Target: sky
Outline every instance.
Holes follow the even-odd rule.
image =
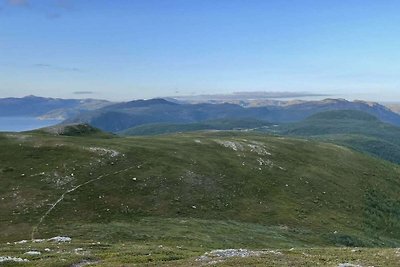
[[[241,91],[304,92],[329,94],[346,98],[382,101],[400,101],[400,1],[372,0],[189,0],[0,0],[0,97],[34,95],[69,98],[98,98],[114,100],[122,100],[163,96],[226,93]]]

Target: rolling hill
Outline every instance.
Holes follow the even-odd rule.
[[[100,266],[122,266],[126,264],[147,264],[173,266],[203,265],[215,256],[200,257],[206,252],[214,249],[247,248],[260,257],[242,259],[242,265],[257,260],[270,264],[279,262],[288,264],[303,261],[305,265],[327,263],[336,266],[346,260],[355,260],[350,250],[336,250],[335,246],[380,247],[396,247],[400,246],[399,181],[400,169],[397,165],[371,157],[337,145],[305,140],[237,132],[191,133],[150,137],[120,137],[100,138],[90,135],[51,135],[40,130],[35,132],[0,134],[0,244],[0,254],[29,260],[23,266],[71,266],[76,263],[95,262]],[[375,250],[367,248],[361,252],[366,257],[356,262],[374,265],[378,258],[388,266],[397,260],[393,250]],[[73,241],[59,244],[46,239],[57,236],[69,236]],[[321,252],[307,250],[309,246],[327,248]],[[29,250],[40,251],[35,255],[23,254]],[[304,257],[304,253],[321,255],[311,258]],[[228,264],[233,260],[222,258],[221,264]],[[12,242],[31,239],[35,241]],[[295,246],[298,251],[288,250]]]
[[[26,132],[29,133],[37,133],[53,135],[58,136],[85,136],[101,138],[109,138],[113,136],[113,134],[104,132],[99,129],[87,124],[59,124],[57,125],[43,128],[31,131]]]
[[[400,163],[400,128],[381,121],[375,117],[365,112],[350,110],[341,110],[339,111],[329,111],[316,114],[298,123],[284,124],[269,129],[271,132],[282,135],[309,137],[319,140],[332,142],[352,148],[360,151],[365,152],[396,163]]]

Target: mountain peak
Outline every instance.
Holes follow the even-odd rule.
[[[26,99],[45,99],[47,98],[43,97],[32,95],[28,95],[21,98]]]
[[[157,105],[164,104],[169,105],[173,105],[177,104],[166,100],[162,98],[153,98],[151,99],[135,100],[127,103],[134,103],[139,104],[139,103],[147,105]]]
[[[166,105],[170,106],[179,105],[179,104],[172,102],[166,100],[162,98],[154,98],[152,99],[143,99],[135,100],[127,102],[119,103],[108,107],[108,108],[112,107],[113,108],[121,108],[125,109],[128,108],[147,107],[161,105]]]

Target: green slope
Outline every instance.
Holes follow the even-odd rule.
[[[222,119],[218,120],[213,120],[195,123],[162,123],[146,124],[138,126],[119,132],[119,134],[128,136],[145,135],[154,135],[196,131],[207,130],[230,130],[241,129],[245,130],[263,127],[266,126],[271,125],[270,123],[258,120],[250,119]]]
[[[361,111],[343,110],[338,111],[329,111],[316,114],[299,123],[283,124],[278,127],[268,129],[268,131],[277,134],[282,135],[311,137],[321,141],[328,141],[347,146],[352,148],[396,163],[400,163],[400,128],[380,121],[375,117]]]
[[[202,219],[225,220],[271,225],[285,224],[289,227],[298,227],[330,236],[333,229],[341,228],[346,231],[367,231],[372,218],[366,217],[368,197],[376,191],[394,204],[397,199],[397,167],[356,153],[345,148],[327,144],[257,135],[225,133],[204,134],[177,135],[153,138],[117,138],[107,139],[67,137],[53,137],[31,134],[3,135],[1,141],[1,169],[2,195],[6,196],[2,204],[3,228],[18,229],[17,234],[23,236],[29,235],[31,228],[47,210],[49,204],[54,202],[65,191],[92,179],[101,178],[66,195],[60,205],[52,211],[38,230],[39,235],[55,222],[64,221],[80,223],[99,222],[158,216],[166,218],[191,217]],[[19,223],[27,228],[23,231],[17,227]],[[2,231],[2,236],[11,235],[9,231]],[[330,243],[329,239],[321,238],[321,242]],[[389,231],[397,231],[398,225]],[[9,219],[14,223],[7,226]],[[390,212],[387,216],[396,216]],[[397,234],[391,236],[397,239]]]
[[[222,132],[218,133],[194,133],[154,137],[105,138],[64,136],[54,136],[40,133],[0,134],[0,242],[34,238],[47,238],[58,235],[72,236],[75,246],[82,246],[91,250],[95,256],[88,258],[117,260],[114,256],[118,254],[120,264],[129,259],[139,262],[187,259],[216,248],[281,248],[317,246],[400,246],[400,180],[400,168],[396,165],[370,157],[336,145],[249,133]],[[35,245],[28,242],[29,248],[22,245],[0,246],[1,254],[21,255],[21,251],[35,246],[43,250],[47,243]],[[46,259],[51,266],[59,266],[60,255],[55,252],[51,257],[32,257],[32,260]],[[66,255],[70,263],[86,257],[74,253]],[[136,252],[131,255],[123,249],[125,245]],[[170,253],[157,247],[162,244]],[[97,241],[108,245],[95,246]],[[154,256],[148,256],[149,251],[154,251]],[[119,266],[111,263],[104,266]],[[74,249],[68,246],[63,249]]]
[[[113,134],[104,132],[103,131],[88,124],[59,124],[52,126],[43,128],[36,130],[26,132],[29,133],[37,133],[64,136],[87,136],[101,138],[108,138],[113,136]]]

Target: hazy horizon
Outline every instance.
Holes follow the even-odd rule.
[[[360,100],[363,101],[368,101],[381,103],[394,104],[400,103],[400,100],[383,100],[381,101],[371,97],[362,97],[362,95],[350,95],[321,94],[315,93],[315,94],[304,92],[281,92],[273,91],[275,92],[261,91],[248,91],[249,94],[262,92],[265,93],[287,93],[288,95],[284,97],[280,96],[274,97],[263,97],[259,99],[265,99],[285,101],[299,100],[310,101],[315,101],[327,99],[344,99],[350,101]],[[60,97],[52,95],[41,95],[37,94],[23,95],[9,95],[2,97],[1,95],[0,99],[5,98],[20,98],[32,96],[36,97],[68,99],[89,99],[104,100],[114,102],[123,102],[144,99],[165,98],[188,99],[192,98],[203,97],[203,100],[208,99],[208,100],[217,99],[222,96],[227,96],[225,97],[234,96],[238,93],[243,93],[241,92],[230,92],[232,93],[220,94],[219,93],[213,94],[207,94],[177,95],[173,96],[169,95],[164,95],[149,97],[129,97],[116,99],[110,98],[95,97],[94,95],[73,95],[70,97]],[[304,93],[304,95],[299,95],[299,93]],[[212,96],[219,96],[216,98]],[[293,93],[293,96],[290,94]]]

